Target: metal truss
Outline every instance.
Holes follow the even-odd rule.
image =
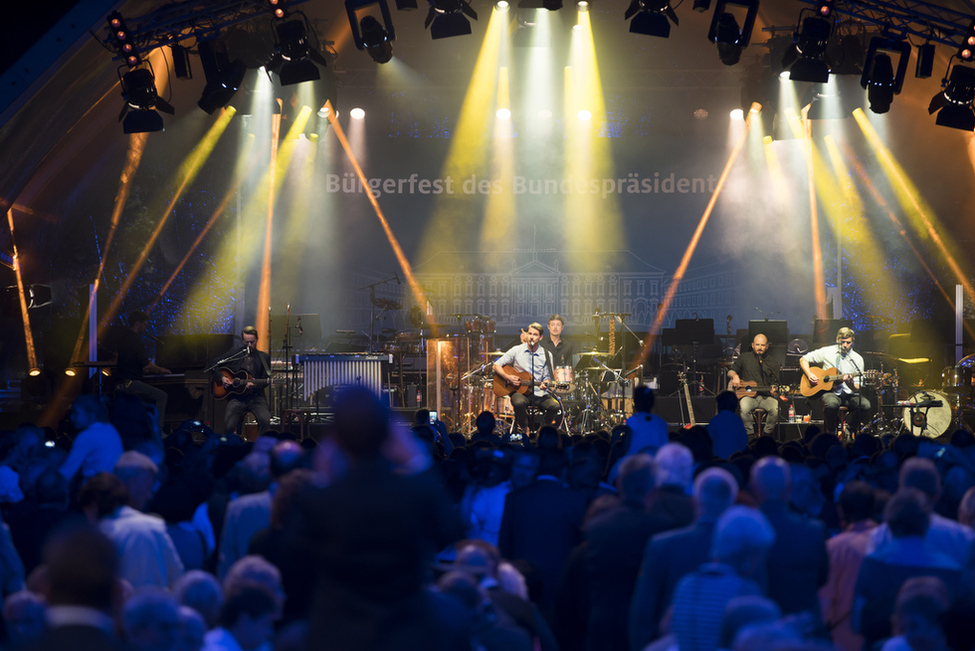
[[[913,36],[932,42],[955,48],[959,47],[965,34],[972,22],[975,13],[965,13],[918,0],[851,0],[844,2],[840,0],[834,6],[835,12],[881,28],[882,32],[892,38],[906,38]],[[818,6],[817,0],[798,0],[806,4]]]

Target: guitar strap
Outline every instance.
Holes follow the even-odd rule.
[[[258,355],[260,359],[265,372],[267,378],[270,379],[271,377],[271,371],[267,362],[266,355],[262,352],[258,351]]]

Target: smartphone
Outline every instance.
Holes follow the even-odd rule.
[[[429,421],[431,425],[436,424],[436,423],[438,419],[438,412],[434,411],[429,412],[430,416],[430,420]]]

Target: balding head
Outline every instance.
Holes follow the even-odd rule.
[[[738,485],[731,473],[721,467],[711,467],[700,473],[694,482],[693,493],[697,506],[699,516],[705,516],[709,518],[717,518],[736,501],[738,490]]]
[[[690,487],[693,469],[693,455],[687,447],[677,443],[668,443],[661,447],[654,458],[657,469],[657,486],[669,485],[682,487],[686,492]]]
[[[279,479],[289,472],[303,467],[305,456],[305,451],[299,444],[293,441],[288,440],[279,442],[275,445],[271,452],[270,459],[270,471],[271,477],[275,480]]]
[[[769,501],[787,501],[791,488],[791,474],[789,466],[783,459],[773,456],[761,458],[751,469],[750,480],[751,491],[760,504]]]

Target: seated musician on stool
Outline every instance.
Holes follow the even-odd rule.
[[[773,435],[778,418],[778,401],[779,365],[777,360],[767,356],[768,346],[767,337],[763,334],[756,334],[751,344],[752,350],[741,353],[729,371],[730,389],[737,392],[750,384],[756,387],[754,395],[746,395],[741,397],[739,402],[741,418],[749,439],[755,438],[754,410],[760,408],[767,411],[763,429],[764,435]]]
[[[148,317],[143,311],[135,310],[128,315],[128,329],[124,330],[118,341],[117,348],[116,376],[117,382],[115,389],[116,393],[129,393],[154,404],[158,413],[160,432],[162,429],[169,395],[163,390],[143,382],[144,374],[171,374],[170,370],[155,364],[147,355],[142,337],[148,325]]]
[[[810,385],[815,388],[820,382],[820,377],[810,370],[810,365],[814,364],[826,368],[834,368],[841,376],[837,378],[831,390],[824,393],[822,397],[822,404],[824,412],[824,425],[828,433],[838,434],[838,414],[841,406],[848,408],[850,433],[855,435],[859,430],[863,417],[871,408],[870,402],[859,393],[859,378],[863,373],[864,361],[861,355],[853,350],[855,335],[854,331],[847,327],[841,327],[837,332],[835,345],[829,345],[809,352],[799,359],[799,364]]]
[[[269,384],[271,375],[270,358],[266,352],[257,350],[258,332],[254,326],[246,326],[242,331],[241,335],[246,351],[242,348],[231,349],[225,357],[234,357],[220,368],[230,371],[230,376],[217,370],[218,378],[224,389],[230,392],[227,397],[225,417],[225,433],[236,433],[245,413],[250,412],[258,423],[258,436],[263,435],[270,427],[270,412],[263,388]],[[234,375],[238,375],[243,370],[249,377],[244,384],[234,385]]]
[[[495,374],[517,390],[523,384],[522,377],[505,369],[506,365],[527,375],[525,381],[533,384],[526,393],[513,392],[510,397],[517,428],[527,436],[529,432],[528,409],[530,405],[544,409],[545,413],[544,419],[546,424],[556,424],[560,409],[558,401],[548,394],[549,385],[554,377],[552,354],[539,345],[545,329],[538,323],[532,323],[527,330],[527,342],[515,345],[497,359],[494,365]]]

